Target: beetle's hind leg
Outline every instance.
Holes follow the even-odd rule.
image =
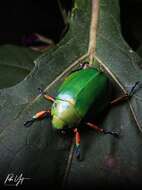
[[[119,137],[120,133],[115,131],[109,131],[105,129],[99,127],[94,124],[93,124],[89,122],[88,122],[84,124],[86,124],[86,125],[94,129],[98,132],[105,134],[109,134],[115,137]]]
[[[112,106],[116,105],[120,103],[129,99],[129,95],[127,94],[123,94],[125,95],[122,95],[119,97],[111,101],[110,104]]]
[[[130,91],[130,92],[120,96],[120,97],[117,98],[110,102],[110,105],[113,105],[111,106],[116,105],[122,102],[127,100],[132,97],[135,92],[136,88],[140,83],[140,81],[137,81],[132,87]]]
[[[26,121],[24,124],[25,127],[30,127],[35,121],[40,120],[41,120],[50,116],[51,115],[51,111],[49,110],[45,110],[47,111],[41,111],[37,113],[33,116],[31,120]]]

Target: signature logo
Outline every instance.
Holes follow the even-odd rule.
[[[8,174],[4,182],[4,185],[11,186],[15,186],[22,185],[24,181],[24,180],[28,180],[32,178],[27,178],[23,177],[23,176],[22,172],[20,175],[16,175],[12,173],[11,173],[9,174]]]

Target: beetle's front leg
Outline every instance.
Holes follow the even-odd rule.
[[[47,100],[53,102],[55,101],[55,98],[48,95],[40,88],[38,88],[38,89],[43,97]]]
[[[73,131],[75,135],[75,154],[77,159],[80,159],[80,134],[77,129],[76,127],[74,130],[73,128]]]
[[[85,123],[86,125],[94,129],[98,132],[105,134],[109,134],[115,136],[115,137],[119,137],[120,133],[119,135],[119,132],[111,131],[109,131],[105,129],[99,127],[94,124],[93,124],[89,122]]]
[[[82,61],[79,65],[79,68],[76,69],[70,72],[69,74],[71,74],[77,71],[79,71],[83,69],[85,69],[89,67],[89,62],[83,62],[82,64]]]
[[[45,118],[50,116],[51,115],[51,111],[49,110],[45,111],[41,111],[37,113],[33,116],[31,120],[26,121],[24,124],[25,127],[30,127],[35,121],[44,119]]]

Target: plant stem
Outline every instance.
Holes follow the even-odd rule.
[[[89,63],[91,65],[93,64],[93,60],[95,55],[96,43],[97,26],[98,21],[99,9],[99,0],[92,0],[92,12],[91,19],[90,32],[89,47],[88,47]]]

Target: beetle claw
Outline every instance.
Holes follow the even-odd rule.
[[[118,138],[120,136],[120,132],[112,132],[112,134],[113,136]]]
[[[35,120],[34,118],[28,121],[24,122],[24,126],[26,127],[30,127],[33,123]]]
[[[75,153],[77,160],[80,160],[80,146],[77,146],[75,152]]]
[[[104,132],[103,130],[104,134],[108,134],[113,135],[113,136],[118,138],[120,136],[120,132],[116,131],[110,131],[104,130]]]

